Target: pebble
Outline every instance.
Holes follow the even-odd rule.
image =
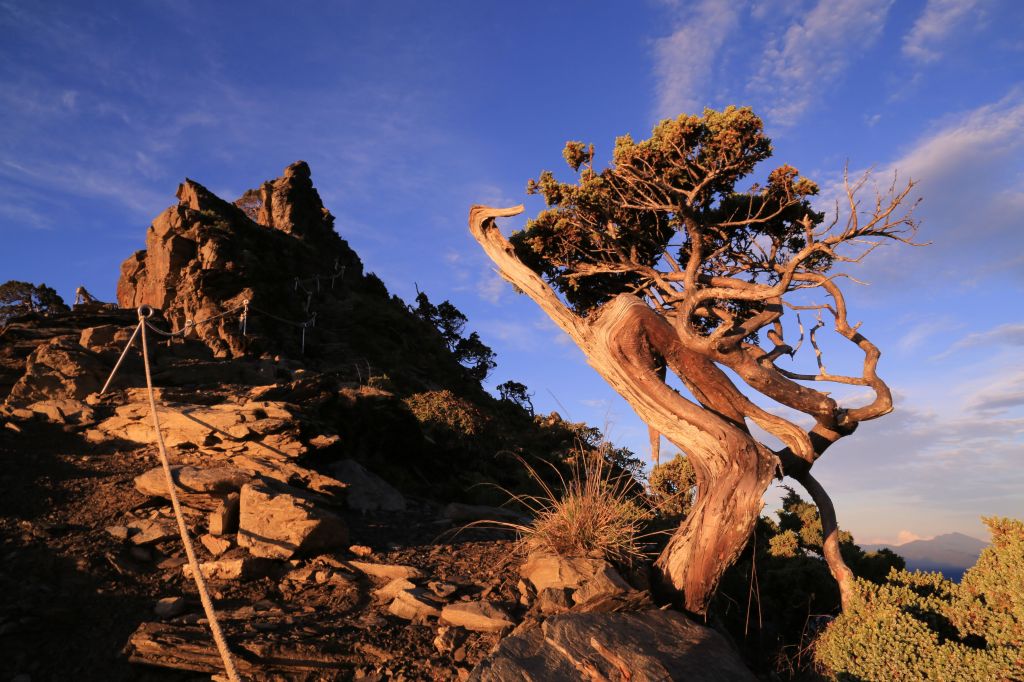
[[[153,610],[158,617],[166,619],[174,617],[183,613],[186,609],[186,601],[183,597],[178,596],[174,597],[166,597],[159,600],[156,604]]]

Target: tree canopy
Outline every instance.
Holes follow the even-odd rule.
[[[43,283],[38,285],[27,282],[10,280],[0,285],[0,324],[5,324],[11,318],[16,316],[34,312],[48,313],[53,312],[67,312],[69,308],[55,290]]]
[[[845,173],[833,211],[815,208],[819,186],[785,163],[760,175],[764,181],[738,188],[773,152],[760,120],[749,108],[730,108],[661,121],[646,140],[618,137],[608,167],[597,169],[594,146],[575,141],[567,143],[562,154],[577,178],[565,183],[546,170],[526,190],[544,197],[547,207],[507,240],[496,228],[493,219],[523,210],[474,206],[469,228],[505,278],[530,297],[581,347],[591,365],[626,399],[651,429],[652,454],[657,461],[661,433],[685,453],[693,466],[699,490],[693,507],[655,566],[663,582],[684,593],[687,608],[702,613],[725,566],[737,556],[753,530],[764,490],[777,471],[794,478],[809,491],[822,516],[824,555],[846,595],[852,574],[841,558],[838,528],[830,498],[809,471],[830,444],[852,433],[859,423],[892,411],[892,393],[877,372],[880,350],[849,320],[838,266],[858,262],[886,242],[911,243],[917,227],[908,198],[914,184],[898,187],[896,180],[867,203],[859,197],[870,176],[851,180]],[[793,346],[785,340],[785,311],[810,311],[819,317],[807,336],[818,360],[816,372],[795,372],[776,364],[800,348],[805,334]],[[829,320],[833,330],[863,353],[860,375],[841,375],[827,371],[817,336]],[[847,408],[813,385],[830,382],[865,388],[870,396],[864,403]],[[813,418],[812,429],[752,402],[731,376],[762,396]],[[773,451],[750,431],[750,421],[779,439],[785,447]],[[668,371],[680,378],[687,396],[665,385]]]

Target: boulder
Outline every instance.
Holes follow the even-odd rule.
[[[542,623],[501,641],[497,649],[475,667],[468,679],[476,681],[597,679],[618,682],[629,680],[685,680],[689,682],[755,682],[756,678],[746,667],[736,652],[721,635],[709,628],[696,624],[678,612],[657,610],[625,613],[572,613],[549,617]]]
[[[564,557],[544,552],[532,552],[520,569],[521,577],[533,586],[538,596],[545,595],[538,605],[538,609],[543,613],[561,612],[563,595],[570,595],[573,611],[619,610],[644,608],[652,604],[648,593],[636,590],[605,560],[587,557]]]
[[[24,373],[13,386],[7,401],[11,403],[21,405],[52,399],[66,399],[83,400],[89,395],[100,390],[110,370],[97,354],[79,345],[77,336],[61,335],[37,346],[27,359]]]
[[[346,494],[346,503],[350,509],[358,511],[404,511],[407,503],[401,493],[383,479],[369,471],[353,460],[345,459],[332,466],[332,472],[337,479],[347,485]]]
[[[297,490],[283,491],[261,483],[250,483],[241,487],[238,544],[255,556],[273,558],[287,559],[299,554],[306,554],[346,546],[348,538],[348,530],[344,521],[335,514],[324,509],[306,495]]]
[[[515,624],[506,612],[489,602],[485,601],[464,601],[447,605],[442,609],[440,618],[443,623],[464,628],[468,630],[483,632],[500,632],[504,630],[513,628]]]
[[[78,344],[90,350],[98,352],[106,349],[106,347],[115,345],[121,337],[118,333],[123,328],[116,325],[109,324],[86,328],[82,331],[79,337]],[[123,338],[126,343],[128,337]],[[128,336],[132,333],[129,331]]]
[[[51,422],[61,424],[75,423],[88,424],[94,422],[94,413],[92,408],[79,400],[63,398],[38,401],[28,405],[27,409],[33,413],[41,416]]]
[[[628,585],[608,562],[602,559],[583,557],[563,557],[555,554],[543,552],[531,552],[520,569],[521,576],[532,584],[538,593],[549,587],[560,588],[578,589],[586,582],[596,580],[603,584],[610,583],[620,585],[625,589],[629,589]]]

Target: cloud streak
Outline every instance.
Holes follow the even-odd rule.
[[[963,19],[979,5],[979,0],[928,0],[927,4],[909,32],[905,35],[902,46],[902,53],[907,57],[919,63],[932,63],[942,58],[941,46],[962,24]]]
[[[676,26],[671,35],[658,39],[654,42],[655,71],[658,84],[656,114],[658,118],[674,117],[682,113],[701,113],[708,102],[706,90],[714,70],[715,61],[725,41],[737,27],[744,2],[721,2],[717,0],[704,0],[695,7],[685,7],[672,2],[673,11],[677,14]]]
[[[762,57],[762,67],[750,82],[747,88],[768,97],[767,116],[778,125],[793,125],[812,107],[816,99],[843,75],[858,54],[874,45],[882,33],[893,0],[819,0],[815,6],[792,23],[781,36],[770,41]]]
[[[935,359],[943,359],[958,351],[981,346],[997,345],[1024,346],[1024,324],[1016,323],[1008,323],[983,332],[972,332],[952,344],[947,350],[935,357]]]

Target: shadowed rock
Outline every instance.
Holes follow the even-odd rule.
[[[678,612],[651,610],[643,612],[567,614],[552,617],[525,632],[504,639],[495,651],[475,668],[469,679],[478,681],[521,680],[591,679],[614,681],[683,680],[690,682],[738,682],[756,680],[722,636],[710,629],[696,624]]]

